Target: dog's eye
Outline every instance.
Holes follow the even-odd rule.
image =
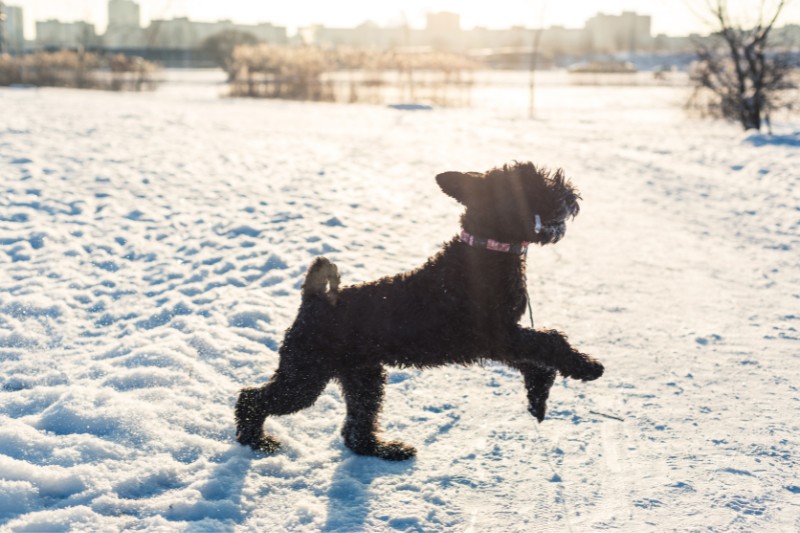
[[[552,217],[548,219],[548,223],[557,223],[564,222],[571,215],[571,211],[566,205],[562,205],[555,213],[553,213]]]

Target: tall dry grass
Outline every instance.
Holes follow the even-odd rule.
[[[112,56],[101,56],[96,54],[63,50],[55,52],[39,52],[22,56],[0,55],[0,86],[23,85],[111,90],[117,91],[128,90],[140,91],[154,89],[156,85],[154,75],[158,68],[155,64],[145,61],[140,58],[132,58],[119,54]]]
[[[478,65],[462,56],[446,53],[399,51],[373,51],[354,49],[323,50],[313,47],[291,47],[260,44],[240,46],[234,50],[229,64],[230,94],[236,96],[323,101],[380,103],[390,100],[441,105],[469,105],[474,73]]]
[[[311,47],[286,47],[263,44],[239,46],[233,51],[229,74],[231,78],[231,95],[236,96],[322,101],[331,101],[335,99],[332,86],[323,80],[323,75],[334,58],[322,50]]]

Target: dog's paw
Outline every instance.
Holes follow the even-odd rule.
[[[266,435],[256,442],[257,443],[250,444],[251,448],[255,450],[255,451],[259,451],[270,455],[276,453],[281,447],[281,443],[276,439],[270,436]]]
[[[281,445],[280,441],[269,435],[264,434],[256,438],[246,439],[248,438],[243,438],[241,434],[237,434],[237,442],[244,446],[248,446],[255,451],[263,452],[267,454],[274,454],[280,449]]]
[[[399,441],[390,441],[388,442],[381,442],[377,444],[374,455],[382,459],[393,461],[401,461],[408,460],[416,456],[417,451],[414,447],[403,443]]]
[[[538,399],[531,399],[529,402],[528,410],[537,420],[540,424],[544,420],[546,412],[546,398],[540,398],[542,399],[536,398]]]
[[[604,372],[604,368],[603,364],[596,360],[591,358],[589,358],[586,362],[584,370],[580,379],[584,381],[592,381],[597,379],[601,377]]]
[[[600,362],[589,356],[583,354],[578,358],[570,366],[558,370],[564,377],[586,381],[592,381],[601,377],[604,372],[604,366]]]
[[[268,454],[274,454],[280,449],[281,443],[275,438],[265,433],[259,428],[256,430],[248,430],[248,428],[241,428],[237,433],[236,438],[237,442],[244,446],[248,446],[255,451],[259,451]]]
[[[345,439],[345,443],[351,451],[359,455],[372,456],[391,461],[401,461],[413,458],[416,454],[415,448],[399,441],[384,441],[379,439],[372,435],[362,438],[353,438],[353,435],[348,435]]]

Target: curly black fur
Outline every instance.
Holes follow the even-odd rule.
[[[544,418],[548,394],[557,372],[574,379],[591,380],[601,377],[604,368],[598,361],[573,349],[564,334],[554,330],[533,330],[517,325],[526,307],[525,257],[471,247],[455,238],[417,270],[367,283],[339,288],[337,267],[324,258],[318,258],[309,269],[297,318],[286,333],[280,349],[279,367],[267,385],[242,389],[236,407],[237,441],[268,453],[276,451],[280,443],[262,431],[266,416],[288,414],[311,406],[332,378],[341,384],[348,411],[342,433],[345,443],[353,452],[397,461],[414,457],[415,449],[402,443],[382,441],[377,435],[385,378],[384,365],[424,368],[456,363],[467,365],[486,360],[500,361],[521,371],[528,394],[530,412],[541,422]],[[564,234],[566,220],[578,214],[580,195],[560,170],[550,173],[525,162],[490,170],[486,174],[447,172],[436,177],[443,191],[467,207],[461,219],[463,228],[477,237],[505,242],[556,243]],[[534,221],[538,213],[543,225],[537,234]]]

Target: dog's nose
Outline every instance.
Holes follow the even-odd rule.
[[[561,240],[565,236],[566,226],[565,222],[560,222],[558,223],[548,224],[544,227],[544,231],[547,238],[547,242],[554,244]]]

